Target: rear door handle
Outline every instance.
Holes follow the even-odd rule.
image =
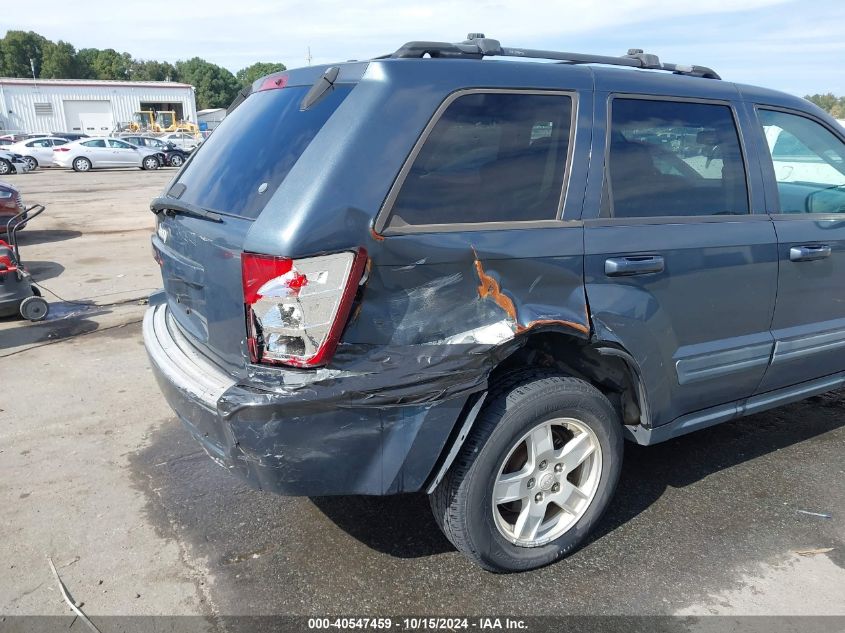
[[[803,245],[801,246],[795,246],[790,248],[790,261],[797,262],[811,261],[823,259],[831,256],[831,247],[828,245]]]
[[[631,256],[611,258],[607,259],[605,263],[605,274],[610,277],[639,275],[644,274],[658,273],[664,271],[664,260],[662,256],[654,255],[656,256]]]

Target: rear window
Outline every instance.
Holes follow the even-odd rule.
[[[266,204],[313,139],[351,90],[352,86],[337,86],[304,112],[300,110],[301,101],[309,90],[308,86],[269,90],[252,94],[231,113],[199,148],[173,186],[171,192],[182,190],[179,199],[210,210],[253,219],[258,217]]]

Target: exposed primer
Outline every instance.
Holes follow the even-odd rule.
[[[437,344],[461,344],[474,343],[495,345],[510,339],[514,336],[514,329],[512,324],[507,320],[503,320],[498,322],[456,334],[447,338],[442,341],[438,341]]]
[[[545,319],[533,320],[526,326],[518,326],[520,331],[525,331],[537,327],[547,325],[559,325],[574,329],[586,335],[589,335],[589,327],[583,324],[565,320]]]
[[[478,289],[479,296],[484,299],[492,298],[496,304],[504,310],[513,325],[509,326],[514,334],[518,334],[536,327],[551,325],[564,327],[575,330],[589,337],[590,330],[589,325],[567,320],[553,319],[539,319],[531,321],[526,325],[520,323],[517,309],[512,299],[504,294],[499,284],[493,277],[486,273],[476,251],[473,246],[474,263],[480,282]],[[459,337],[478,331],[485,330],[489,327],[496,327],[490,333],[500,334],[501,330],[501,325],[508,322],[502,322],[457,335]],[[538,277],[531,286],[532,290],[542,277]],[[449,343],[451,339],[456,337],[451,337],[445,341]]]
[[[502,292],[498,282],[492,277],[485,273],[483,266],[474,248],[473,251],[475,258],[475,266],[480,282],[478,289],[479,296],[482,298],[492,298],[497,305],[503,309],[508,316],[516,323],[518,324],[517,311],[513,301]]]

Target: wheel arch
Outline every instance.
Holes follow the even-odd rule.
[[[648,398],[637,361],[615,337],[594,335],[587,339],[580,333],[559,325],[548,325],[520,334],[521,344],[510,351],[494,366],[487,377],[488,388],[470,397],[462,410],[426,484],[425,490],[430,494],[443,478],[463,445],[487,397],[489,386],[528,367],[547,367],[550,372],[556,372],[584,380],[598,389],[609,399],[624,424],[650,426],[650,413]]]

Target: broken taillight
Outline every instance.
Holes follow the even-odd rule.
[[[269,90],[286,88],[289,77],[286,73],[282,75],[272,75],[265,78],[262,82],[260,86],[255,92]]]
[[[362,248],[357,251],[295,259],[248,253],[242,254],[242,274],[249,349],[252,362],[271,364],[285,364],[300,367],[314,367],[327,364],[331,359],[349,315],[367,260],[366,251]]]

